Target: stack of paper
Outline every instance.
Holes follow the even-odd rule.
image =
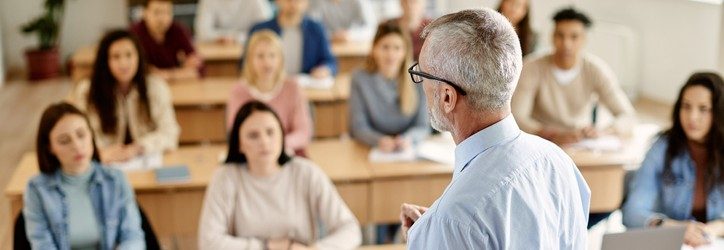
[[[305,88],[320,89],[327,89],[331,88],[334,84],[334,78],[330,76],[330,77],[319,79],[312,77],[309,75],[303,74],[301,74],[297,76],[297,80],[299,85]]]
[[[397,151],[389,152],[385,152],[377,148],[373,148],[369,153],[368,158],[370,162],[376,162],[380,163],[387,162],[397,162],[414,161],[416,158],[415,150],[411,147],[406,148],[408,149]]]
[[[162,157],[162,153],[156,153],[154,154],[142,155],[129,160],[125,162],[114,163],[108,164],[112,167],[125,171],[134,171],[148,169],[153,169],[161,167],[163,164]]]
[[[420,157],[429,160],[452,166],[454,165],[455,157],[455,148],[456,146],[450,132],[446,132],[430,138],[420,143],[417,148],[419,158]]]

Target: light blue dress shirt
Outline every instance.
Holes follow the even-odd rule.
[[[444,192],[412,227],[409,232],[408,249],[586,249],[586,228],[589,209],[590,191],[584,179],[569,156],[554,144],[538,137],[522,132],[517,125],[515,120],[511,115],[497,123],[476,133],[457,145],[455,152],[455,164],[452,180]]]

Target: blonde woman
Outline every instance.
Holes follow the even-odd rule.
[[[287,78],[284,69],[284,63],[281,40],[272,30],[261,30],[252,35],[247,46],[246,61],[242,73],[242,79],[232,88],[226,110],[227,131],[231,129],[234,116],[242,105],[252,100],[257,100],[267,104],[278,114],[282,122],[282,126],[286,135],[286,150],[292,150],[299,154],[303,154],[304,149],[309,143],[311,139],[311,119],[307,99],[293,77]]]
[[[427,136],[430,130],[426,107],[421,86],[412,83],[406,69],[411,63],[411,47],[407,33],[397,25],[387,23],[380,25],[374,38],[372,51],[367,60],[366,68],[355,72],[352,79],[352,85],[349,102],[350,130],[353,137],[359,141],[387,152],[404,149]]]

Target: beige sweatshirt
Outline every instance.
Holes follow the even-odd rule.
[[[625,94],[618,84],[615,75],[602,60],[592,55],[585,54],[580,62],[580,72],[572,81],[566,84],[559,84],[553,74],[554,63],[552,54],[525,59],[521,76],[512,99],[512,111],[521,129],[529,133],[535,133],[544,128],[551,128],[561,131],[570,131],[580,129],[591,125],[593,105],[598,102],[607,108],[615,117],[613,128],[620,133],[631,127],[635,114],[633,107]]]
[[[87,114],[99,148],[104,148],[116,144],[123,144],[126,132],[126,126],[129,126],[132,140],[143,146],[145,153],[153,153],[177,149],[180,129],[176,119],[169,88],[163,79],[148,76],[147,81],[147,91],[151,115],[151,119],[155,122],[155,126],[143,122],[138,111],[139,93],[134,87],[125,98],[120,96],[116,99],[118,124],[116,134],[103,134],[99,117],[95,109],[88,109],[88,95],[90,88],[90,81],[84,81],[77,84],[68,99],[73,104]]]
[[[269,239],[288,238],[309,246],[313,245],[319,249],[354,249],[361,244],[361,230],[356,219],[339,195],[330,179],[314,163],[296,156],[283,166],[280,172],[273,176],[264,178],[251,176],[246,165],[226,165],[217,170],[207,188],[199,225],[199,249],[263,249],[263,241]]]

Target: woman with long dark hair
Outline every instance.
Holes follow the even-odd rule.
[[[199,249],[355,249],[361,244],[361,234],[358,222],[337,192],[329,177],[311,161],[298,157],[291,157],[284,152],[285,138],[280,119],[270,106],[258,101],[250,101],[241,107],[236,114],[228,139],[228,154],[224,165],[216,170],[206,190],[199,226]]]
[[[709,72],[700,72],[692,75],[680,91],[672,113],[672,127],[661,135],[652,146],[640,168],[631,183],[629,196],[623,207],[623,222],[628,227],[653,227],[686,226],[685,243],[696,247],[708,242],[707,235],[724,237],[724,82],[718,74]]]
[[[500,4],[496,10],[502,14],[509,20],[514,27],[519,38],[523,55],[526,56],[534,51],[537,43],[537,34],[532,29],[530,22],[530,0],[501,0]]]
[[[69,103],[60,103],[49,106],[43,113],[38,131],[36,149],[40,173],[29,181],[24,196],[23,212],[27,237],[33,249],[145,249],[144,233],[141,228],[141,220],[132,189],[121,171],[101,165],[93,134],[90,128],[88,120],[82,112]]]
[[[147,77],[146,66],[142,51],[136,38],[126,30],[117,30],[106,33],[99,45],[90,81],[85,81],[78,84],[69,99],[79,108],[88,114],[92,129],[97,139],[101,157],[104,162],[113,162],[124,161],[144,153],[154,153],[177,148],[179,129],[175,116],[168,86],[161,78]]]

